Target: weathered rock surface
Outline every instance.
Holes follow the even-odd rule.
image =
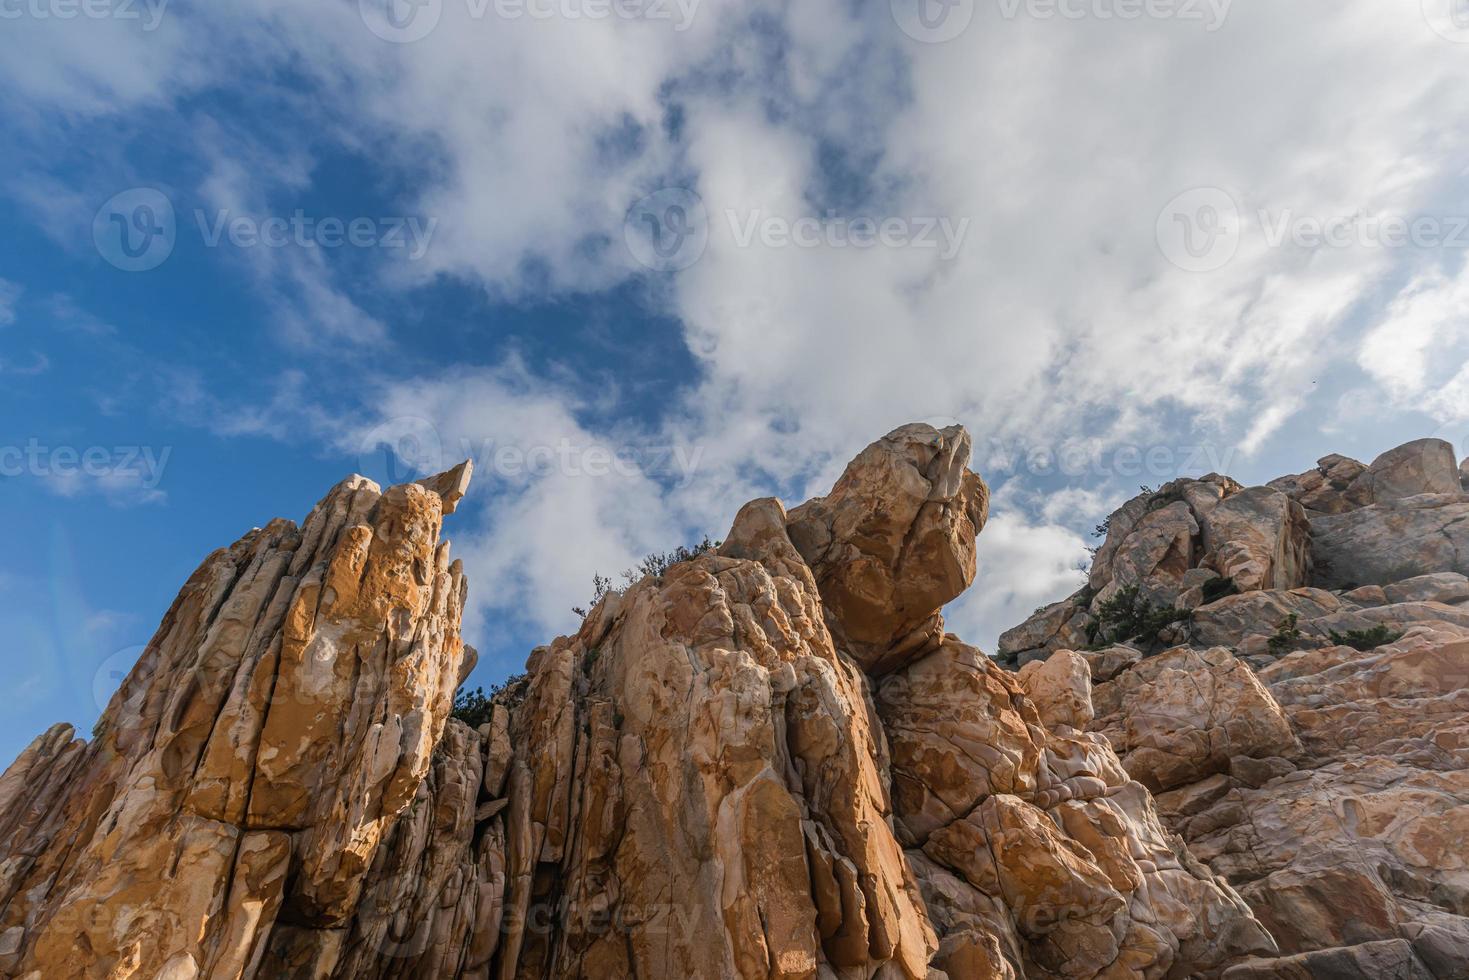
[[[1313,547],[1320,566],[1315,583],[1326,588],[1348,589],[1363,585],[1382,585],[1433,572],[1450,571],[1469,575],[1469,494],[1427,494],[1379,503],[1313,522]]]
[[[1221,593],[1292,589],[1308,584],[1311,574],[1310,523],[1302,506],[1282,489],[1271,487],[1244,488],[1229,478],[1211,474],[1201,480],[1179,480],[1130,501],[1108,518],[1106,538],[1095,556],[1087,586],[1074,596],[1046,608],[1000,637],[998,655],[1012,665],[1044,657],[1056,649],[1082,649],[1102,637],[1124,642],[1135,637],[1107,637],[1103,611],[1125,590],[1135,590],[1142,601],[1156,608],[1193,609],[1211,602]]]
[[[337,487],[300,527],[277,521],[204,562],[88,742],[61,725],[40,737],[0,779],[0,974],[8,977],[165,978],[822,978],[826,980],[1215,977],[1281,952],[1239,893],[1190,853],[1093,723],[1093,677],[1115,684],[1147,666],[1126,646],[1096,660],[1065,654],[1017,678],[945,630],[940,608],[971,583],[989,493],[968,467],[968,433],[908,425],[863,451],[830,494],[789,511],[773,499],[747,504],[721,546],[603,599],[575,634],[538,649],[477,730],[449,717],[453,692],[474,660],[458,635],[466,584],[438,533],[467,490],[468,468],[384,492],[358,477]],[[1115,574],[1177,593],[1194,587],[1203,555],[1262,584],[1302,584],[1295,505],[1275,490],[1224,508],[1231,484],[1221,479],[1204,493],[1134,516],[1140,531]],[[1422,916],[1414,956],[1455,949],[1452,929]],[[1426,607],[1458,592],[1449,580],[1415,587],[1399,606]],[[1205,757],[1204,769],[1235,746],[1278,750],[1252,728]],[[1190,722],[1207,730],[1219,713],[1218,696]],[[1244,521],[1250,541],[1220,536]],[[1062,631],[1037,628],[1036,650]],[[1218,691],[1241,678],[1222,667]],[[1368,689],[1371,675],[1339,682]]]
[[[1083,652],[1094,687],[1092,727],[1115,748],[1128,775],[1155,790],[1163,821],[1188,841],[1190,853],[1234,884],[1285,954],[1233,964],[1225,978],[1469,978],[1469,637],[1469,502],[1447,444],[1426,439],[1386,453],[1368,466],[1337,456],[1323,458],[1317,469],[1270,484],[1303,512],[1273,521],[1252,502],[1239,522],[1220,521],[1221,508],[1256,491],[1233,491],[1218,477],[1169,485],[1168,496],[1185,501],[1201,532],[1190,551],[1230,583],[1180,595],[1178,585],[1191,571],[1163,562],[1137,583],[1141,595],[1189,607],[1188,619],[1123,645]],[[1070,658],[1067,647],[1095,624],[1099,607],[1089,589],[1008,632],[1002,646],[1012,661]],[[1141,515],[1165,512],[1156,494],[1135,499],[1117,513],[1091,575],[1092,587],[1137,574],[1134,554],[1156,552]],[[1285,544],[1274,566],[1224,563],[1216,557],[1240,551],[1263,557],[1262,540]],[[1255,574],[1255,566],[1284,569],[1282,576]]]
[[[431,489],[411,484],[385,491],[356,476],[333,489],[301,527],[278,520],[209,557],[194,574],[101,719],[93,742],[74,740],[68,727],[52,729],[25,752],[0,785],[0,974],[34,980],[57,977],[331,976],[385,838],[419,792],[448,719],[464,649],[458,633],[466,582],[439,535],[445,501]]]

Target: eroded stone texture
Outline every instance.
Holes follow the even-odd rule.
[[[922,424],[900,428],[867,448],[851,463],[830,494],[797,507],[790,515],[789,536],[815,575],[829,621],[848,655],[868,672],[879,675],[936,647],[944,634],[939,610],[968,587],[976,572],[974,543],[988,516],[988,488],[968,467],[971,449],[970,435],[958,426],[939,431]]]
[[[1125,589],[1135,590],[1143,601],[1158,609],[1192,610],[1213,604],[1221,595],[1293,589],[1307,585],[1313,571],[1308,512],[1284,490],[1275,486],[1244,488],[1229,478],[1212,474],[1198,480],[1180,479],[1131,500],[1108,518],[1106,537],[1096,554],[1086,587],[1070,598],[1047,607],[1000,637],[998,655],[1014,667],[1061,649],[1084,649],[1096,638],[1102,607]],[[1158,638],[1113,636],[1112,640],[1155,643]]]
[[[29,978],[331,976],[342,934],[354,915],[380,844],[417,792],[448,718],[464,649],[458,633],[466,581],[439,537],[444,501],[429,488],[411,484],[384,491],[356,476],[330,492],[301,527],[278,520],[209,557],[191,579],[101,718],[94,741],[85,745],[58,728],[44,735],[0,781],[0,868],[0,973]]]
[[[917,425],[901,428],[863,450],[830,494],[791,510],[765,499],[744,506],[722,546],[604,598],[575,633],[533,651],[524,678],[501,693],[478,731],[448,718],[453,692],[474,661],[458,634],[465,584],[438,531],[467,488],[467,468],[384,493],[357,477],[333,491],[301,528],[279,521],[210,558],[190,582],[89,744],[63,726],[44,734],[0,780],[0,974],[126,978],[793,978],[829,980],[1209,977],[1281,952],[1243,898],[1167,829],[1152,796],[1092,725],[1094,693],[1151,676],[1138,648],[1059,655],[1018,679],[944,629],[940,610],[972,581],[989,492],[968,466],[969,434]],[[1183,601],[1227,569],[1246,583],[1302,585],[1298,504],[1212,476],[1130,505],[1116,521],[1102,588],[1138,587]],[[1457,582],[1421,582],[1375,607],[1340,600],[1330,613],[1449,608]],[[1030,633],[1036,651],[1085,633],[1092,599],[1055,606]],[[1198,820],[1245,791],[1233,781],[1162,812]],[[1455,950],[1452,928],[1419,915],[1415,956]],[[1283,694],[1276,711],[1300,710],[1302,741],[1314,747],[1307,700]],[[1219,696],[1189,718],[1203,732],[1217,721]],[[1217,691],[1243,680],[1231,663],[1218,662]],[[1340,678],[1342,690],[1371,690],[1371,672]],[[1402,837],[1435,854],[1422,830]],[[1239,756],[1213,777],[1234,781]],[[1418,726],[1424,752],[1438,730]]]
[[[1269,485],[1301,508],[1309,533],[1303,536],[1295,512],[1270,505],[1281,521],[1262,520],[1254,503],[1241,523],[1220,518],[1257,491],[1215,494],[1227,485],[1211,479],[1175,486],[1208,540],[1200,564],[1227,571],[1240,594],[1180,596],[1191,615],[1162,641],[1087,652],[1095,719],[1091,725],[1115,747],[1128,774],[1155,789],[1163,820],[1188,840],[1190,854],[1230,880],[1280,946],[1282,955],[1232,964],[1223,977],[1445,978],[1469,976],[1469,869],[1462,846],[1469,834],[1469,505],[1447,444],[1426,439],[1385,453],[1369,466],[1338,456],[1324,458],[1316,469]],[[1136,531],[1149,515],[1166,511],[1155,495],[1135,499],[1119,511],[1091,577],[1093,586],[1135,574]],[[1087,626],[1072,617],[1063,633],[1054,606],[1005,636],[1017,658],[1065,658],[1066,642]],[[1180,583],[1178,568],[1161,563],[1139,585],[1144,594],[1166,598]],[[1262,541],[1273,541],[1292,557],[1265,563]],[[1233,566],[1218,557],[1239,553],[1251,559]],[[1256,570],[1289,568],[1283,579]]]

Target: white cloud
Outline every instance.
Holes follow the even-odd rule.
[[[644,475],[601,480],[557,475],[497,483],[484,526],[468,543],[486,605],[550,625],[583,594],[590,570],[616,568],[778,486],[822,492],[852,453],[902,421],[941,415],[964,419],[979,440],[1148,442],[1201,433],[1249,458],[1304,412],[1333,413],[1312,401],[1312,380],[1353,360],[1403,408],[1416,402],[1444,416],[1466,413],[1463,360],[1440,356],[1466,300],[1432,249],[1272,245],[1272,219],[1462,212],[1455,190],[1469,119],[1469,60],[1425,25],[1416,3],[1346,0],[1234,6],[1217,32],[1193,22],[1007,19],[983,4],[964,35],[944,45],[916,44],[895,28],[886,4],[705,2],[682,33],[663,22],[469,20],[465,4],[447,4],[439,29],[415,44],[385,44],[339,5],[260,0],[171,16],[142,56],[138,37],[28,30],[23,61],[1,62],[30,99],[87,115],[152,110],[209,87],[299,71],[311,96],[291,103],[332,136],[417,189],[403,207],[441,222],[424,262],[386,264],[381,283],[406,287],[454,275],[504,299],[605,288],[637,270],[620,243],[628,205],[663,184],[696,187],[711,217],[709,248],[691,269],[649,283],[682,325],[706,379],[658,432],[625,432],[565,388],[506,365],[390,383],[371,424],[336,432],[299,390],[240,422],[244,432],[332,431],[343,447],[393,417],[425,418],[449,444],[559,439],[701,448],[700,480],[678,489]],[[991,567],[960,615],[988,631],[1066,589],[1081,543],[1067,518],[1099,502],[1082,497],[998,514],[985,536]],[[379,341],[388,332],[314,256],[258,253],[252,275],[290,333]],[[313,162],[301,146],[249,141],[203,123],[198,134],[208,200],[259,214],[310,181]],[[810,248],[739,241],[730,219],[826,217],[968,222],[957,256],[917,247]],[[1239,209],[1240,247],[1230,263],[1194,273],[1172,265],[1156,238],[1165,205],[1182,191],[1218,187]],[[11,190],[45,213],[66,190],[18,184]]]
[[[1038,608],[1070,594],[1085,583],[1086,577],[1076,566],[1088,558],[1085,540],[1073,531],[1057,525],[1031,523],[1020,513],[1004,511],[993,514],[979,541],[977,578],[969,591],[946,610],[948,628],[992,653],[999,634],[1029,617]]]
[[[455,554],[464,560],[472,584],[467,633],[487,648],[505,626],[531,627],[543,635],[573,630],[577,624],[571,608],[588,602],[594,572],[617,577],[647,554],[671,548],[698,531],[675,494],[685,469],[698,463],[697,455],[665,453],[652,434],[609,427],[594,431],[576,421],[584,400],[512,359],[492,370],[454,372],[442,378],[390,382],[375,393],[376,416],[338,431],[334,437],[343,453],[357,455],[361,469],[376,480],[412,479],[473,457],[477,466],[470,499],[483,505],[481,525],[455,533]],[[383,447],[397,447],[390,469]]]
[[[129,468],[118,468],[99,473],[92,473],[77,469],[53,470],[40,477],[41,485],[49,492],[62,498],[71,499],[89,495],[98,495],[110,504],[121,507],[164,504],[167,500],[167,492],[158,488],[153,476],[141,470]]]
[[[1434,270],[1415,279],[1389,304],[1378,324],[1363,338],[1357,360],[1364,371],[1376,379],[1395,402],[1419,406],[1442,421],[1451,422],[1469,419],[1469,398],[1464,381],[1469,380],[1469,288],[1469,270],[1452,279]]]

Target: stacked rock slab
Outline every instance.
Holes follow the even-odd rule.
[[[1199,509],[1227,480],[1180,481],[1163,490],[1186,501],[1195,523],[1216,533],[1210,544],[1196,537],[1188,549],[1211,574],[1225,570],[1205,557],[1233,552],[1264,556],[1272,539],[1294,551],[1295,532],[1281,529],[1304,520],[1308,530],[1304,561],[1273,564],[1290,572],[1282,581],[1234,574],[1212,603],[1177,587],[1193,573],[1159,563],[1140,580],[1141,591],[1189,610],[1189,617],[1148,643],[1083,650],[1096,608],[1089,588],[1006,634],[1001,654],[1029,664],[1020,674],[1040,708],[1084,718],[1079,688],[1090,682],[1091,731],[1106,736],[1128,774],[1154,791],[1163,819],[1189,842],[1190,853],[1234,884],[1285,954],[1231,966],[1226,978],[1457,978],[1469,976],[1469,634],[1469,501],[1448,444],[1426,439],[1388,452],[1368,466],[1340,456],[1325,457],[1316,469],[1252,490],[1227,490],[1221,507],[1246,494],[1284,496],[1301,511],[1282,523],[1278,507],[1248,507],[1249,521],[1220,530],[1218,511]],[[1115,516],[1090,583],[1135,575],[1158,550],[1146,516],[1162,512],[1154,495],[1134,499]],[[1088,666],[1080,682],[1071,666],[1077,656]]]
[[[465,492],[467,470],[384,492],[358,477],[336,488],[300,528],[279,521],[207,559],[86,743],[61,726],[41,736],[0,780],[0,974],[9,977],[165,978],[824,978],[828,980],[1209,977],[1278,948],[1238,894],[1166,829],[1154,800],[1091,723],[1090,671],[1082,658],[1059,658],[1019,680],[945,630],[940,610],[972,582],[989,491],[970,470],[967,432],[905,426],[862,451],[830,494],[789,511],[774,499],[746,504],[721,547],[603,599],[575,634],[538,649],[477,731],[449,717],[452,695],[475,659],[458,637],[466,584],[439,537],[441,518]],[[1299,555],[1257,544],[1237,565],[1288,576]]]

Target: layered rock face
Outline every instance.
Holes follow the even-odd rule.
[[[358,909],[380,848],[423,787],[467,654],[458,634],[466,582],[440,538],[441,523],[469,476],[463,469],[428,486],[406,485],[385,492],[358,476],[334,488],[300,527],[278,520],[209,557],[189,581],[139,661],[108,706],[90,743],[74,739],[69,726],[58,726],[38,739],[0,779],[0,973],[29,980],[57,978],[316,976],[329,972]]]
[[[449,717],[453,692],[475,659],[458,637],[466,584],[439,537],[442,517],[464,493],[467,471],[384,492],[358,477],[338,486],[300,527],[278,521],[205,560],[87,743],[62,726],[42,735],[0,779],[0,974],[8,977],[165,978],[826,978],[834,980],[1211,977],[1281,951],[1243,898],[1169,831],[1157,801],[1095,728],[1091,665],[1079,654],[1058,655],[1016,677],[944,629],[940,610],[975,578],[975,539],[987,517],[986,485],[968,469],[969,435],[920,425],[899,429],[862,452],[829,495],[788,511],[775,499],[747,504],[721,547],[604,599],[575,634],[538,649],[477,731]],[[1219,564],[1270,583],[1300,572],[1300,508],[1247,500],[1227,507],[1228,485],[1211,492],[1219,522],[1277,521],[1277,532],[1218,544]],[[1218,767],[1214,756],[1151,769],[1152,783]],[[1155,535],[1161,556],[1178,543],[1179,512]],[[1219,692],[1240,678],[1220,668]]]
[[[1115,748],[1128,775],[1153,790],[1164,824],[1187,839],[1190,854],[1233,884],[1279,945],[1281,954],[1232,965],[1226,978],[1457,978],[1469,976],[1469,560],[1469,497],[1448,444],[1428,439],[1393,450],[1367,465],[1335,455],[1321,460],[1317,469],[1246,491],[1221,476],[1178,482],[1127,503],[1114,517],[1086,588],[1004,635],[1000,648],[1040,708],[1075,718]],[[1141,635],[1116,636],[1118,583],[1175,610],[1167,616],[1132,617],[1125,632],[1143,626]]]

